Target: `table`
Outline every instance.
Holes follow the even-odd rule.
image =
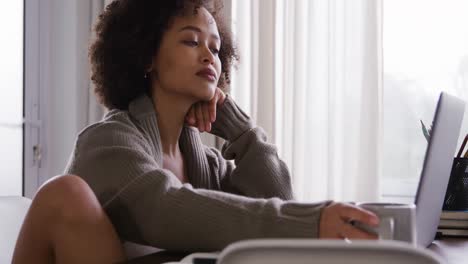
[[[468,263],[468,238],[443,238],[439,240],[435,240],[429,247],[429,251],[430,250],[434,252],[446,260],[448,264],[455,264]]]

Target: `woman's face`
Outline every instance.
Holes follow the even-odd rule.
[[[152,75],[157,85],[152,89],[165,89],[165,92],[174,94],[185,97],[193,101],[208,100],[214,96],[221,72],[221,63],[218,53],[220,49],[221,42],[216,23],[211,14],[204,8],[198,8],[196,14],[192,12],[185,16],[175,17],[170,27],[163,36],[160,48],[153,60]]]

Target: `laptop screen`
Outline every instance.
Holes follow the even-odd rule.
[[[435,237],[439,222],[446,190],[450,175],[450,172],[462,123],[465,105],[463,101],[455,97],[442,92],[439,98],[434,116],[432,129],[425,157],[419,184],[415,199],[416,209],[417,242],[419,246],[427,247],[431,244]]]

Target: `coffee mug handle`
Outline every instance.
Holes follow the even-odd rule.
[[[379,239],[388,240],[393,240],[394,238],[394,218],[390,217],[385,217],[380,219],[379,232]]]

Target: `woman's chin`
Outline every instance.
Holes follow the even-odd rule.
[[[208,101],[212,99],[215,96],[216,88],[208,87],[201,90],[200,89],[200,93],[198,93],[196,97],[201,101]]]

